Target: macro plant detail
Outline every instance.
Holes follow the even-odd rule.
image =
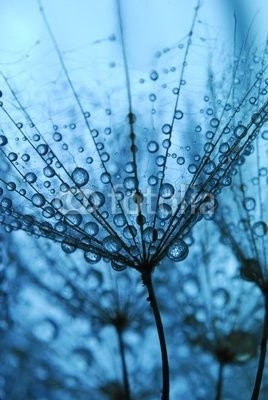
[[[267,176],[267,145],[266,130],[263,130],[256,140],[254,145],[255,149],[252,159],[249,159],[249,168],[238,172],[235,177],[232,188],[233,205],[232,209],[225,203],[226,199],[222,198],[223,207],[217,216],[220,231],[224,240],[230,245],[240,264],[241,277],[245,280],[254,283],[260,290],[264,299],[264,307],[265,315],[263,325],[263,334],[262,338],[258,372],[257,373],[255,387],[252,395],[252,399],[258,399],[262,378],[266,354],[267,338],[267,208],[265,205],[265,198],[267,198],[267,186],[266,182]]]
[[[259,333],[261,325],[261,315],[262,303],[254,291],[242,280],[237,272],[236,259],[227,245],[220,244],[217,229],[214,223],[210,222],[203,226],[203,233],[198,236],[190,258],[200,261],[193,272],[191,259],[187,260],[183,269],[180,283],[181,287],[177,295],[177,308],[183,320],[183,330],[187,341],[195,349],[211,355],[214,359],[216,364],[216,373],[215,388],[209,388],[212,392],[211,398],[218,400],[229,396],[234,391],[234,398],[239,394],[239,388],[233,388],[225,382],[225,371],[236,365],[240,367],[241,373],[249,368],[248,363],[256,357],[259,343]],[[215,245],[221,248],[217,255],[212,251]],[[207,246],[203,237],[212,238]],[[182,308],[183,303],[188,306]],[[247,307],[244,306],[247,301]]]
[[[218,206],[217,198],[238,176],[246,158],[251,155],[254,144],[260,133],[263,137],[268,112],[266,50],[257,57],[255,50],[247,58],[256,60],[250,67],[250,75],[244,72],[249,69],[243,47],[240,54],[223,72],[210,55],[209,38],[202,13],[202,4],[198,1],[193,4],[182,39],[176,36],[176,44],[163,49],[155,48],[150,56],[154,59],[153,69],[145,70],[136,67],[132,57],[135,53],[127,4],[118,0],[106,5],[111,13],[104,36],[99,36],[99,29],[92,23],[88,28],[89,41],[73,50],[68,40],[74,45],[73,36],[66,39],[53,18],[51,1],[35,3],[39,30],[33,46],[21,62],[8,62],[1,68],[0,117],[1,186],[0,212],[1,224],[7,232],[21,230],[37,238],[43,237],[59,243],[63,251],[70,256],[83,252],[83,264],[92,269],[94,264],[109,261],[114,270],[134,269],[140,273],[142,282],[147,289],[159,337],[162,360],[162,400],[169,400],[169,363],[164,330],[152,280],[152,273],[166,259],[177,262],[185,260],[193,243],[192,227],[202,219],[211,219]],[[115,318],[108,320],[117,333],[122,365],[125,396],[127,400],[131,399],[124,345],[125,321],[119,320]],[[203,56],[197,50],[204,43],[207,61],[197,64]],[[95,10],[96,18],[101,16],[101,3]],[[265,229],[263,217],[256,229]],[[91,307],[98,309],[96,300],[91,299]],[[259,194],[261,214],[263,197]],[[216,69],[217,77],[210,71]]]

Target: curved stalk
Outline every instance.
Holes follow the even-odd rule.
[[[223,380],[224,364],[221,362],[219,362],[218,377],[216,391],[216,395],[215,400],[221,400],[222,398],[222,394]]]
[[[163,386],[162,391],[162,395],[161,400],[169,400],[169,364],[166,344],[165,335],[160,313],[155,294],[152,281],[151,271],[142,275],[144,285],[147,287],[148,292],[149,296],[148,301],[150,302],[153,312],[156,326],[160,345],[162,362],[162,380]]]
[[[117,337],[118,335],[119,350],[121,359],[122,367],[123,381],[125,396],[125,400],[131,400],[130,387],[129,383],[128,372],[125,354],[125,346],[123,338],[123,333],[121,329],[116,327]]]
[[[260,353],[258,367],[256,376],[253,390],[251,400],[258,400],[261,386],[264,368],[266,355],[267,348],[268,330],[268,293],[264,293],[265,307],[264,321],[263,330],[260,348]]]

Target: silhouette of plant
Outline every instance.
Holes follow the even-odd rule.
[[[268,109],[266,67],[262,65],[254,72],[254,79],[239,85],[240,63],[230,70],[230,86],[223,85],[220,98],[206,95],[214,84],[214,78],[207,74],[208,65],[204,61],[202,70],[197,76],[202,90],[192,99],[191,91],[196,91],[197,87],[191,65],[197,65],[195,49],[205,40],[197,32],[203,28],[199,18],[200,3],[198,0],[186,36],[178,45],[178,58],[175,65],[167,68],[178,76],[171,79],[159,68],[153,69],[145,78],[131,67],[128,55],[128,39],[125,20],[126,6],[119,0],[115,4],[116,23],[107,39],[98,38],[91,47],[91,60],[98,65],[98,75],[95,81],[91,77],[91,64],[81,72],[72,58],[79,57],[81,67],[84,61],[79,48],[76,54],[63,50],[54,32],[54,27],[39,0],[40,17],[45,28],[44,39],[36,42],[29,58],[33,60],[42,54],[42,65],[32,69],[29,86],[17,89],[16,77],[2,73],[0,150],[4,165],[7,160],[13,168],[0,174],[2,200],[0,210],[1,224],[9,231],[22,230],[35,237],[44,237],[60,243],[63,251],[69,255],[78,249],[83,250],[85,262],[96,264],[103,258],[110,261],[113,268],[119,271],[129,268],[138,270],[148,291],[159,337],[162,357],[163,390],[162,399],[169,400],[169,364],[163,326],[152,283],[152,272],[166,256],[173,261],[182,261],[187,257],[192,227],[204,217],[210,218],[217,204],[215,198],[224,187],[230,184],[234,164],[242,164],[251,144],[266,121]],[[193,127],[191,110],[201,108],[199,123]],[[165,56],[169,49],[157,53],[159,64],[167,63]],[[100,65],[103,54],[110,56],[109,69]],[[233,88],[234,83],[239,86],[239,95],[235,95]],[[251,109],[252,98],[257,98],[256,105]],[[34,93],[35,103],[27,97]],[[112,61],[115,53],[118,64]],[[167,90],[158,94],[160,87]],[[50,84],[46,90],[47,80]]]
[[[261,317],[260,313],[262,305],[253,289],[241,280],[238,274],[237,261],[228,247],[219,243],[219,236],[215,224],[211,222],[199,227],[196,237],[195,246],[191,255],[180,270],[180,279],[176,280],[178,284],[176,302],[178,312],[181,316],[183,332],[192,348],[200,349],[204,352],[211,354],[217,363],[217,378],[215,390],[211,390],[211,381],[209,385],[212,398],[219,400],[223,398],[224,386],[224,373],[227,366],[240,365],[248,362],[256,357],[259,338],[259,331],[261,324]],[[228,391],[236,398],[240,390],[239,386]],[[216,366],[212,364],[214,374]],[[214,250],[217,245],[217,255]],[[204,372],[200,369],[201,377]],[[175,333],[173,341],[177,339]],[[203,239],[209,237],[209,241]],[[191,364],[193,369],[195,364]]]
[[[15,257],[17,268],[17,279],[21,284],[16,293],[17,298],[13,305],[12,316],[14,328],[7,333],[3,345],[3,359],[7,363],[2,368],[5,381],[5,391],[10,394],[10,399],[15,398],[17,392],[27,393],[33,397],[38,397],[45,390],[47,397],[82,398],[89,396],[93,399],[114,399],[120,392],[123,399],[131,395],[127,391],[126,381],[132,383],[131,399],[154,399],[158,391],[155,382],[158,363],[154,361],[155,352],[150,357],[150,327],[151,323],[144,306],[144,288],[137,284],[137,275],[130,271],[123,275],[112,271],[106,268],[102,271],[92,269],[85,271],[78,258],[63,254],[56,260],[51,245],[41,241],[35,243],[19,237],[37,261],[34,265],[28,265],[28,256],[23,254],[18,261]],[[30,379],[26,378],[20,389],[19,382],[17,390],[9,390],[8,386],[16,370],[12,369],[10,358],[13,353],[17,353],[13,357],[20,366],[22,375],[27,373],[27,364],[32,366],[38,372]],[[15,256],[16,241],[11,241],[10,258]],[[37,373],[45,368],[47,378],[43,380]],[[39,346],[39,350],[33,350],[33,355],[27,355],[31,350]],[[140,351],[140,345],[147,348],[145,353]],[[55,367],[59,372],[53,376]],[[71,357],[71,365],[67,360]]]

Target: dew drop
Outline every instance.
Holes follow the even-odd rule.
[[[99,208],[103,206],[105,202],[105,196],[100,192],[97,191],[89,195],[88,202],[89,200],[90,205],[94,207],[95,208]]]
[[[83,218],[82,218],[81,214],[74,210],[70,210],[72,211],[68,211],[65,216],[65,221],[74,226],[79,226],[81,223]]]
[[[105,184],[107,184],[111,182],[111,175],[108,173],[102,173],[101,176],[101,182]]]
[[[186,243],[182,240],[177,240],[169,247],[168,254],[168,258],[172,260],[173,261],[181,261],[185,259],[188,255],[189,251],[189,249]]]
[[[159,147],[158,143],[154,141],[150,141],[147,146],[147,148],[150,153],[154,153],[158,151]]]
[[[246,136],[247,132],[247,128],[246,127],[242,125],[238,125],[235,129],[234,131],[234,135],[238,138],[242,138]]]
[[[76,248],[77,248],[70,240],[66,239],[67,240],[64,240],[61,244],[62,249],[65,253],[70,254],[74,252],[75,252]]]
[[[7,136],[1,135],[0,136],[0,146],[3,146],[7,144],[8,142],[7,138],[5,137]]]
[[[84,227],[84,231],[91,236],[95,236],[97,235],[99,231],[99,227],[98,227],[97,223],[93,222],[90,222],[86,223]]]
[[[170,134],[172,129],[171,125],[169,124],[164,124],[162,127],[162,132],[165,134]]]
[[[84,257],[87,263],[88,262],[90,264],[94,264],[98,263],[101,259],[101,256],[95,253],[91,252],[84,252]]]
[[[38,193],[37,193],[32,196],[31,200],[34,206],[38,207],[42,207],[44,206],[46,202],[45,198],[42,194]]]
[[[108,251],[112,253],[116,253],[120,251],[122,247],[122,246],[118,239],[111,235],[104,238],[103,243],[104,248]]]
[[[59,142],[62,140],[62,134],[58,132],[54,132],[53,137],[54,141]]]
[[[29,172],[31,173],[27,173],[25,176],[25,178],[26,182],[31,183],[32,183],[36,182],[37,178],[36,174]]]
[[[159,204],[158,208],[156,212],[156,216],[161,220],[166,220],[170,218],[172,214],[172,210],[171,206],[165,203],[161,203],[163,204]]]
[[[130,225],[126,227],[125,227],[123,231],[123,234],[126,239],[133,239],[137,234],[137,230],[134,226]]]
[[[126,269],[128,267],[125,264],[117,261],[112,261],[111,264],[112,268],[116,271],[120,272]]]
[[[78,167],[73,171],[71,176],[73,181],[74,181],[78,188],[79,188],[87,184],[89,180],[89,176],[87,171],[85,169]]]
[[[160,194],[164,199],[168,199],[172,198],[175,192],[175,191],[174,187],[170,184],[169,183],[165,183],[161,186],[160,190]]]
[[[120,213],[121,214],[116,214],[113,219],[114,222],[117,227],[121,227],[125,226],[127,222],[125,217],[124,214]]]
[[[150,78],[152,81],[156,81],[158,79],[158,75],[157,71],[153,70],[150,74]]]
[[[254,223],[252,227],[253,233],[258,237],[264,237],[267,233],[267,224],[262,221],[260,221],[255,223]]]
[[[179,120],[182,119],[184,114],[183,113],[181,110],[176,110],[175,113],[175,119]]]
[[[243,202],[243,205],[246,211],[251,211],[255,209],[255,207],[256,203],[254,198],[248,197],[249,198],[245,198]]]

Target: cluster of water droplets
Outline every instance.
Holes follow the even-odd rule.
[[[193,34],[198,10],[196,9],[192,28],[183,42],[172,51],[158,52],[156,67],[145,75],[132,70],[128,81],[122,80],[127,70],[127,65],[122,66],[109,62],[108,67],[110,75],[121,79],[118,83],[119,90],[111,90],[108,101],[97,96],[91,106],[84,99],[85,88],[75,87],[60,49],[54,44],[55,58],[62,73],[59,79],[59,92],[55,89],[47,117],[42,117],[25,103],[22,95],[13,88],[13,80],[3,76],[3,86],[1,104],[2,131],[0,137],[0,147],[2,162],[0,211],[1,222],[8,231],[22,229],[36,236],[45,236],[60,243],[66,253],[72,253],[78,248],[83,249],[87,263],[96,263],[103,257],[110,260],[115,269],[120,270],[130,266],[140,269],[145,265],[153,266],[166,256],[175,261],[182,261],[188,255],[188,247],[192,242],[191,227],[203,217],[211,218],[217,205],[215,198],[224,187],[231,184],[234,165],[243,164],[244,158],[252,152],[252,142],[267,118],[268,107],[266,98],[268,81],[265,77],[265,70],[260,68],[253,73],[252,86],[243,88],[243,68],[237,68],[235,83],[241,90],[239,96],[231,96],[230,88],[222,88],[222,93],[216,98],[209,93],[207,82],[204,78],[204,90],[197,94],[191,106],[198,108],[193,113],[187,102],[190,91],[195,82],[191,82],[195,55],[191,53],[192,46],[198,45],[200,38]],[[114,49],[123,45],[111,40],[104,44]],[[216,89],[218,84],[215,79],[209,78]],[[66,94],[66,102],[62,98],[62,89]],[[255,228],[261,235],[261,225]],[[254,112],[248,112],[249,106],[254,108]]]

